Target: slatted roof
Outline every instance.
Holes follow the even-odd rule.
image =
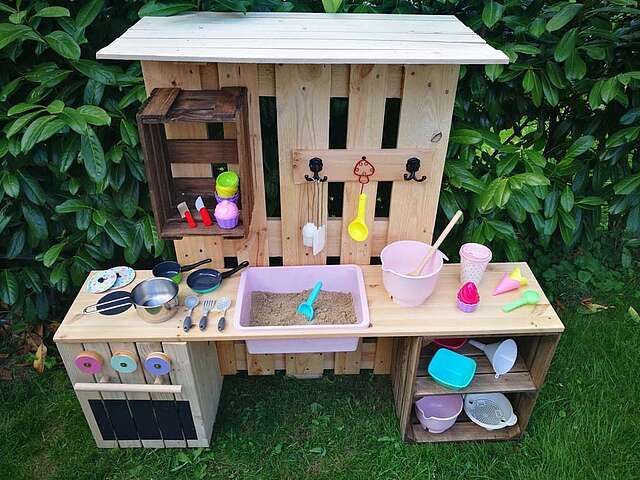
[[[492,47],[454,16],[440,15],[334,14],[295,13],[225,13],[199,12],[169,17],[144,17],[130,28],[120,37],[97,53],[97,59],[239,63],[368,64],[479,64],[509,63],[504,53]]]

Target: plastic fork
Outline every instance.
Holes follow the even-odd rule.
[[[207,327],[208,319],[208,314],[215,308],[216,300],[210,299],[212,300],[205,300],[203,303],[203,313],[201,318],[199,322],[199,327],[200,331],[204,331]]]

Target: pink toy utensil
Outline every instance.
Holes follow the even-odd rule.
[[[423,258],[419,265],[413,272],[409,273],[410,276],[419,276],[427,264],[432,255],[436,252],[451,230],[461,217],[462,215],[462,211],[458,210],[454,215],[448,224],[442,232],[434,244]]]
[[[509,273],[505,273],[499,283],[496,287],[493,293],[494,296],[510,291],[515,290],[519,288],[528,284],[528,280],[521,275],[521,271],[520,267],[516,267]]]
[[[490,249],[482,244],[474,243],[466,243],[460,247],[460,257],[461,261],[460,268],[460,282],[463,284],[468,282],[472,282],[479,286],[485,270],[492,257],[492,253]]]

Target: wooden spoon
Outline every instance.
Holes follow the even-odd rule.
[[[458,210],[454,215],[448,224],[442,232],[436,241],[434,245],[430,247],[430,249],[420,263],[417,269],[409,273],[410,276],[418,276],[422,271],[433,254],[437,251],[439,247],[448,235],[453,227],[458,221],[462,215],[462,211]]]

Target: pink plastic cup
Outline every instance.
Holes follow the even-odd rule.
[[[474,243],[467,243],[462,245],[459,252],[461,260],[460,275],[460,280],[462,284],[472,282],[479,285],[486,268],[492,257],[492,253],[490,249],[482,244]]]
[[[432,293],[435,287],[445,259],[449,260],[442,252],[438,251],[433,255],[419,276],[408,275],[415,270],[430,248],[428,244],[422,242],[406,240],[394,242],[386,246],[381,253],[383,285],[395,303],[408,307],[418,306],[425,302]]]

